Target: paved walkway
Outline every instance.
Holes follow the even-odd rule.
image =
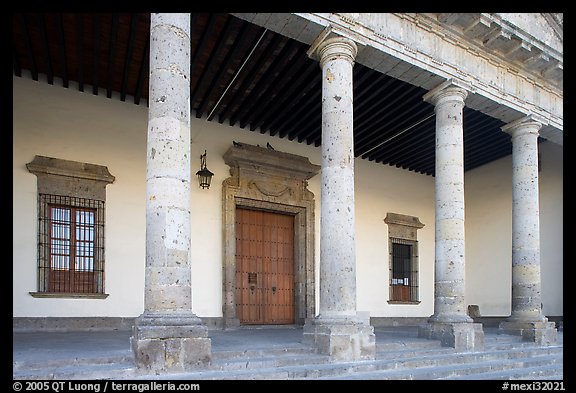
[[[55,360],[75,358],[86,358],[108,356],[120,356],[131,355],[130,342],[131,330],[116,330],[111,331],[53,332],[25,332],[13,333],[13,360],[24,362],[28,361]],[[213,352],[229,350],[258,349],[291,346],[289,347],[306,346],[301,343],[303,331],[301,327],[253,327],[231,330],[209,330]],[[418,333],[418,328],[414,326],[402,327],[375,327],[376,343],[391,342],[405,343],[417,339]]]
[[[27,368],[48,370],[44,375],[50,375],[51,369],[59,369],[61,374],[63,365],[83,364],[116,365],[110,370],[121,373],[131,368],[133,357],[130,345],[131,330],[117,330],[111,331],[58,332],[27,332],[13,333],[13,370],[22,370]],[[244,327],[233,330],[209,330],[213,356],[221,352],[220,361],[229,362],[235,371],[236,352],[241,354],[248,350],[259,352],[269,350],[278,353],[277,348],[292,354],[302,348],[306,354],[311,347],[302,343],[303,327]],[[395,353],[407,362],[418,362],[418,358],[413,358],[416,352],[423,356],[427,353],[436,359],[445,359],[443,354],[450,353],[449,348],[441,348],[437,341],[418,338],[418,326],[402,326],[400,327],[375,327],[376,344],[382,354]],[[511,357],[504,356],[501,362],[502,371],[495,370],[497,379],[513,376],[510,370],[510,362],[519,363],[516,368],[532,367],[526,371],[530,378],[540,375],[543,362],[547,365],[552,361],[553,373],[555,379],[562,378],[561,369],[558,374],[557,355],[551,355],[547,352],[535,360],[538,365],[523,365],[517,359],[519,353]],[[519,336],[500,335],[497,328],[484,326],[486,348],[510,348],[508,344],[521,342]],[[472,354],[467,367],[483,361],[483,368],[488,364],[491,370],[496,363],[489,351],[485,359]],[[522,361],[528,363],[528,357],[532,360],[531,349]],[[436,374],[427,375],[422,379],[437,379]],[[342,371],[348,379],[354,377],[347,370]],[[562,345],[562,331],[558,335],[558,344]],[[319,360],[312,356],[311,368]],[[318,375],[327,367],[320,365]],[[424,358],[423,368],[430,366]],[[386,359],[380,359],[381,363],[385,363]],[[520,379],[527,378],[523,373]],[[334,376],[328,372],[329,379]],[[412,354],[406,359],[406,353]],[[558,351],[553,349],[551,354]]]
[[[55,360],[77,358],[131,356],[130,338],[132,334],[131,330],[114,330],[110,331],[41,332],[23,332],[13,333],[13,361],[28,361]],[[244,327],[232,330],[208,330],[213,352],[231,350],[261,349],[270,348],[308,346],[301,343],[303,331],[302,327],[264,327]],[[401,326],[399,327],[375,327],[374,330],[377,344],[386,344],[407,345],[416,341],[426,340],[418,337],[418,326]],[[499,337],[497,328],[484,326],[485,341]],[[559,331],[559,341],[563,340],[562,335]]]

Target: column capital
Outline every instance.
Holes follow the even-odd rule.
[[[512,137],[520,135],[529,133],[534,134],[537,136],[539,135],[539,131],[543,124],[543,122],[539,121],[534,116],[530,115],[511,122],[501,127],[501,130],[511,135]]]
[[[434,105],[438,105],[443,102],[448,101],[460,101],[464,106],[464,101],[467,97],[469,91],[472,91],[472,86],[462,81],[452,79],[448,79],[424,95],[423,100]]]
[[[170,26],[181,35],[184,34],[188,37],[190,36],[190,31],[191,27],[190,23],[191,13],[150,13],[150,20],[151,30],[152,30],[160,26]]]
[[[349,63],[354,64],[355,59],[358,51],[358,47],[352,39],[342,36],[333,36],[329,38],[323,37],[322,40],[313,44],[308,52],[308,56],[319,61],[322,68],[326,61],[340,58],[348,61]]]

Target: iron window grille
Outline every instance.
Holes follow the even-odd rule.
[[[390,294],[390,301],[397,302],[418,302],[418,277],[417,254],[417,241],[408,240],[399,238],[390,238]]]
[[[104,294],[104,201],[76,197],[46,194],[39,194],[38,257],[38,282],[39,292],[58,293]]]

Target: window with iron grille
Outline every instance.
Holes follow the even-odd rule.
[[[417,236],[417,231],[424,226],[417,217],[394,213],[388,213],[384,221],[388,224],[389,234],[389,298],[388,303],[395,304],[419,304],[419,299],[418,245]]]
[[[391,259],[390,268],[390,301],[405,302],[411,302],[418,301],[418,272],[414,251],[417,247],[416,242],[406,240],[397,238],[390,238]]]
[[[56,195],[39,194],[39,231],[38,235],[39,273],[39,291],[54,293],[77,293],[81,294],[92,293],[104,294],[104,202],[90,199]]]
[[[36,155],[34,160],[26,165],[28,170],[37,176],[38,198],[38,231],[37,235],[38,267],[37,272],[38,284],[37,291],[28,292],[34,297],[106,298],[105,287],[105,247],[104,242],[106,185],[113,182],[114,178],[105,166]]]

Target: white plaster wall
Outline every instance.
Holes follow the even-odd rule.
[[[136,106],[129,99],[125,102],[61,87],[57,85],[52,86],[25,78],[13,77],[13,316],[113,316],[136,317],[143,311],[145,248],[145,217],[147,109],[145,105]],[[36,248],[37,226],[36,176],[28,172],[25,165],[33,159],[35,154],[105,165],[116,178],[115,182],[107,187],[106,216],[106,292],[110,296],[105,300],[33,298],[29,293],[37,290],[37,252]],[[193,176],[191,192],[193,309],[196,314],[203,317],[217,317],[222,315],[222,272],[221,183],[229,174],[229,168],[221,157],[234,140],[264,146],[269,141],[277,150],[309,156],[313,163],[319,163],[319,148],[264,135],[192,117],[191,172]],[[215,174],[210,189],[202,190],[197,185],[195,174],[200,165],[200,156],[207,149],[207,166]],[[319,197],[319,177],[311,180],[309,189]],[[316,255],[320,248],[317,240]],[[319,226],[319,214],[315,220]]]
[[[511,187],[511,155],[502,159],[466,173],[465,178],[465,215],[466,267],[466,296],[467,304],[478,305],[482,316],[510,316],[511,294],[511,247],[512,237],[511,233],[512,217],[511,209],[512,205]]]
[[[369,311],[372,317],[385,317],[389,316],[406,317],[414,317],[429,316],[433,314],[434,292],[434,178],[382,164],[375,164],[366,160],[356,159],[356,193],[355,197],[356,209],[357,244],[356,249],[357,260],[358,310]],[[417,305],[388,304],[389,294],[389,264],[388,225],[383,221],[388,212],[416,216],[425,226],[417,231],[419,254],[419,298],[421,303]]]
[[[118,100],[36,82],[29,79],[13,77],[13,316],[111,316],[136,317],[143,311],[145,248],[145,151],[147,128],[147,108]],[[433,313],[434,250],[434,181],[432,177],[358,159],[356,163],[357,290],[358,310],[369,311],[372,317],[428,316]],[[107,187],[106,222],[106,292],[111,295],[104,300],[32,298],[28,293],[36,290],[36,176],[28,172],[25,166],[36,154],[105,165],[117,179]],[[210,189],[202,190],[192,178],[192,252],[193,310],[200,317],[218,317],[222,315],[222,272],[221,183],[230,174],[221,157],[234,140],[264,146],[268,141],[278,150],[308,156],[313,164],[320,164],[320,149],[314,147],[192,117],[192,175],[199,169],[200,155],[207,149],[207,166],[215,174]],[[503,315],[509,312],[509,268],[506,255],[510,248],[510,157],[467,173],[466,181],[467,294],[471,304],[479,304],[482,314]],[[562,315],[562,269],[562,148],[555,145],[542,145],[541,211],[543,270],[543,299],[547,315]],[[383,220],[388,212],[417,216],[425,226],[418,231],[420,262],[420,305],[388,305],[388,229]],[[320,203],[320,175],[310,179],[309,188],[316,196],[316,278],[318,274]]]
[[[564,261],[563,256],[563,216],[563,148],[557,144],[549,143],[539,144],[539,151],[541,155],[541,171],[539,175],[540,201],[540,222],[542,278],[542,295],[543,311],[545,315],[563,315],[563,299],[564,295],[563,282]]]
[[[145,150],[147,123],[147,107],[98,96],[20,78],[13,78],[13,316],[138,316],[143,308],[143,290],[145,250],[143,241],[145,233]],[[37,290],[37,201],[36,176],[28,172],[26,165],[36,154],[103,165],[107,166],[111,174],[115,176],[115,182],[107,186],[106,217],[106,241],[105,290],[110,296],[106,300],[89,299],[34,299],[28,292]]]
[[[465,182],[466,226],[466,289],[467,303],[478,305],[482,316],[509,316],[511,311],[511,294],[512,188],[511,184],[512,170],[512,157],[508,156],[489,164],[466,173]],[[550,316],[563,316],[563,147],[550,142],[544,142],[539,145],[541,168],[539,175],[540,205],[541,267],[543,313]]]

